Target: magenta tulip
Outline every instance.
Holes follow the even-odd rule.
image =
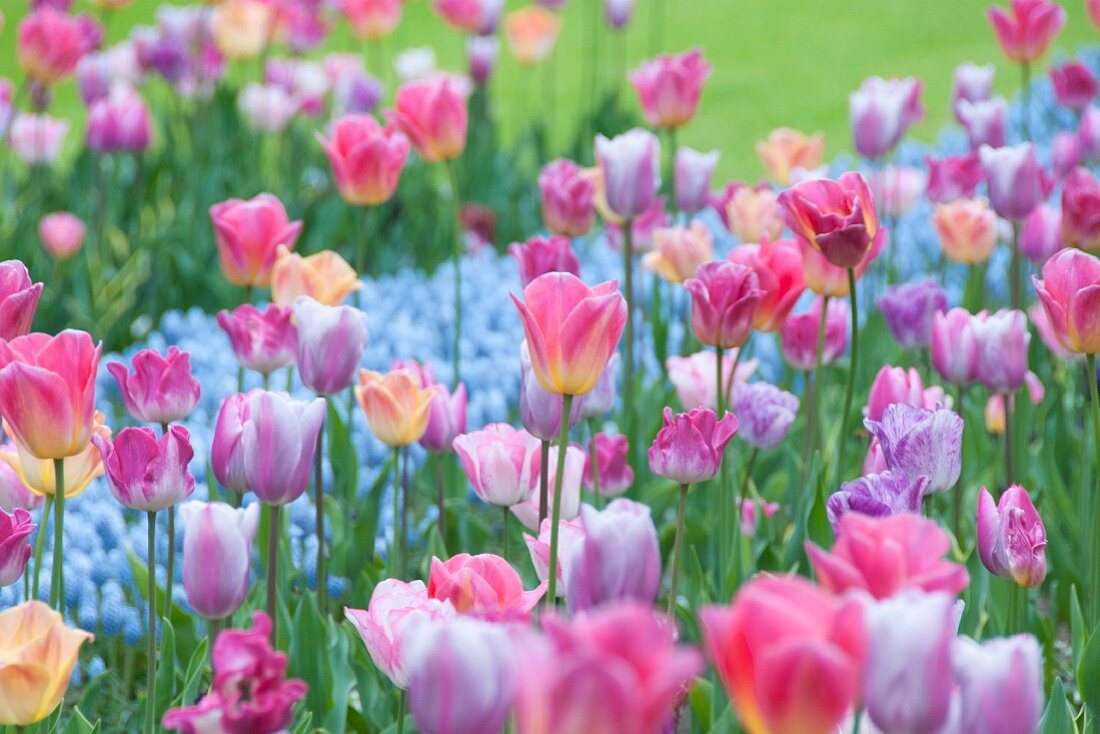
[[[43,287],[43,283],[32,283],[29,273],[25,265],[19,260],[0,261],[0,339],[8,341],[29,333]]]
[[[569,237],[556,235],[548,238],[537,236],[531,238],[525,243],[514,243],[508,247],[509,254],[517,261],[521,285],[525,288],[540,276],[550,272],[565,272],[580,277],[580,264]]]
[[[637,93],[646,119],[654,127],[664,129],[674,129],[689,123],[696,114],[704,83],[711,73],[712,66],[703,59],[701,50],[696,48],[678,55],[661,55],[644,63],[636,70],[630,72],[629,78]]]
[[[987,16],[1004,55],[1012,62],[1030,64],[1040,59],[1046,52],[1054,38],[1066,22],[1066,12],[1061,6],[1049,0],[1011,0],[1011,13],[997,6],[989,6]]]
[[[229,337],[235,355],[243,367],[267,375],[275,370],[295,364],[297,348],[297,330],[293,321],[292,309],[271,304],[263,312],[250,304],[243,304],[231,312],[219,311],[215,320]]]
[[[22,575],[32,552],[31,544],[28,539],[37,527],[32,521],[31,514],[24,509],[17,508],[10,514],[0,508],[0,588],[14,584]]]
[[[993,574],[1011,579],[1023,587],[1037,587],[1045,578],[1047,570],[1045,552],[1047,537],[1044,523],[1025,489],[1015,483],[1003,493],[996,504],[991,494],[983,487],[979,496],[977,519],[977,546],[983,565]]]
[[[189,354],[172,345],[164,356],[152,349],[145,349],[138,352],[131,358],[132,374],[123,362],[108,363],[107,369],[116,379],[127,411],[137,420],[150,423],[165,424],[181,421],[193,411],[200,397],[201,389],[200,383],[192,375]]]
[[[583,478],[584,487],[590,491],[597,492],[597,481],[599,494],[606,498],[616,497],[624,493],[632,486],[635,473],[627,461],[629,446],[627,436],[598,433],[590,441],[590,445],[586,457]]]
[[[102,458],[109,487],[117,500],[126,507],[147,512],[156,512],[173,506],[186,499],[193,493],[195,481],[187,467],[194,454],[187,429],[179,425],[174,425],[158,440],[155,430],[149,427],[124,428],[112,440],[94,436],[93,440]]]
[[[728,261],[715,261],[699,266],[694,277],[687,280],[684,285],[692,297],[691,321],[694,334],[701,343],[723,349],[743,346],[751,334],[758,304],[764,294],[759,287],[759,280],[754,270],[748,266]]]
[[[649,467],[655,474],[680,484],[692,484],[709,480],[716,475],[720,467],[725,447],[738,429],[738,419],[731,413],[727,413],[720,421],[710,408],[696,408],[687,413],[674,414],[667,406],[664,411],[664,425],[658,433],[648,452]]]
[[[596,183],[592,176],[573,161],[565,159],[556,159],[544,167],[539,176],[538,182],[541,193],[543,218],[547,228],[554,234],[576,237],[586,234],[591,228],[595,217],[595,205]]]

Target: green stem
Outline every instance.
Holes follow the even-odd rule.
[[[551,442],[547,440],[541,440],[540,445],[540,474],[539,497],[539,527],[546,518],[549,510],[549,454]]]
[[[314,457],[315,525],[318,543],[316,565],[317,589],[320,609],[323,615],[327,609],[328,600],[325,565],[325,552],[323,468],[323,449],[325,426],[322,422]]]
[[[685,523],[686,506],[689,484],[681,484],[680,488],[676,530],[674,544],[669,595],[668,600],[668,613],[669,617],[673,616],[676,604],[679,570],[681,563],[682,546]]]
[[[461,203],[455,167],[453,159],[447,159],[446,164],[452,192],[455,229],[455,237],[453,253],[454,277],[454,299],[455,325],[453,337],[453,380],[455,389],[460,381],[460,354],[462,311],[461,288],[462,284],[461,271],[461,258],[463,246],[463,234],[461,222]]]
[[[1029,118],[1031,106],[1030,99],[1030,83],[1031,69],[1029,63],[1025,62],[1021,64],[1021,85],[1022,101],[1021,130],[1022,136],[1025,141],[1031,141],[1030,122]]]
[[[717,505],[719,512],[718,535],[718,549],[716,569],[716,589],[722,590],[724,585],[725,571],[729,565],[729,556],[732,533],[732,523],[733,509],[730,505],[731,497],[726,491],[727,483],[727,471],[726,462],[722,461],[719,469],[717,489]],[[716,346],[715,354],[716,388],[715,401],[715,413],[719,421],[725,414],[725,394],[723,377],[724,349]]]
[[[212,668],[212,659],[214,646],[220,629],[222,620],[212,619],[207,621],[207,626],[209,642],[208,647],[208,653],[210,657],[209,661]]]
[[[745,343],[742,346],[737,348],[734,356],[734,360],[728,376],[725,376],[725,383],[723,391],[723,406],[728,406],[732,404],[732,391],[734,384],[737,370],[742,359],[745,349]]]
[[[408,445],[401,448],[401,457],[402,509],[400,545],[401,553],[400,560],[401,578],[407,578],[408,574],[409,552],[408,544],[409,534],[410,494],[409,479],[408,475],[410,459]]]
[[[1004,437],[1004,463],[1006,487],[1011,486],[1014,478],[1013,463],[1013,432],[1012,428],[1014,408],[1013,404],[1014,398],[1014,393],[1002,395],[1003,399],[1005,416]]]
[[[357,241],[356,264],[356,272],[361,277],[367,273],[368,269],[368,238],[369,206],[363,205],[359,210],[359,223],[360,235]]]
[[[509,558],[509,548],[508,523],[510,512],[510,507],[504,506],[502,509],[502,527],[501,531],[502,535],[502,556],[506,562]]]
[[[558,444],[557,467],[551,519],[551,538],[548,577],[549,586],[547,599],[549,605],[555,604],[558,560],[557,556],[558,550],[559,524],[561,510],[562,488],[566,454],[568,447],[569,421],[567,417],[571,414],[573,395],[563,395],[562,419]]]
[[[443,465],[445,460],[445,454],[440,453],[435,455],[435,460],[437,492],[438,513],[437,524],[441,542],[446,546],[446,490]]]
[[[277,621],[278,571],[279,540],[281,533],[281,520],[280,513],[281,507],[277,505],[270,505],[270,522],[267,553],[267,573],[266,610],[272,622],[272,640],[278,639],[275,634]]]
[[[633,277],[633,220],[627,217],[622,226],[623,238],[622,247],[623,269],[623,286],[627,309],[627,314],[623,344],[623,353],[622,364],[623,368],[622,389],[623,431],[629,441],[632,456],[636,442],[633,430],[634,349],[634,300]]]
[[[590,418],[588,422],[589,426],[590,440],[590,460],[592,471],[592,492],[597,503],[599,502],[600,494],[600,480],[598,454],[595,440],[596,434],[596,419]]]
[[[1091,402],[1091,410],[1094,438],[1096,445],[1095,456],[1097,460],[1096,477],[1097,488],[1093,495],[1092,568],[1092,591],[1093,601],[1092,608],[1094,625],[1100,618],[1100,396],[1097,382],[1096,361],[1096,354],[1086,354],[1086,362]]]
[[[400,497],[401,493],[400,474],[400,447],[395,446],[393,453],[393,488],[392,511],[392,521],[393,539],[388,561],[390,576],[395,577],[399,575],[400,517]]]
[[[171,618],[172,596],[174,584],[175,562],[175,507],[172,506],[167,509],[167,522],[168,544],[166,563],[166,591],[163,617]]]
[[[846,453],[850,428],[849,424],[855,385],[858,363],[858,305],[855,274],[853,268],[848,268],[848,279],[850,292],[851,312],[851,358],[843,412],[841,416],[841,429],[836,470],[838,483],[843,479],[843,463]]]
[[[407,691],[401,689],[399,695],[397,730],[397,734],[403,734],[405,725],[405,721],[407,709]]]
[[[34,573],[30,599],[38,599],[41,569],[41,561],[45,538],[53,503],[53,495],[47,495],[44,502],[39,529],[38,527],[34,555]]]
[[[55,479],[54,528],[54,539],[52,579],[50,592],[51,606],[61,612],[64,606],[63,553],[63,533],[65,498],[64,459],[54,459]]]
[[[677,146],[677,141],[676,128],[669,128],[667,132],[668,136],[667,167],[666,172],[668,183],[669,198],[668,205],[668,210],[675,225],[677,216],[678,209],[676,199],[675,165]]]
[[[1022,266],[1019,245],[1020,223],[1017,221],[1012,221],[1012,242],[1010,268],[1010,282],[1011,308],[1018,311],[1021,307],[1022,290],[1021,275]]]
[[[804,438],[802,477],[801,484],[805,484],[810,460],[815,450],[818,432],[818,422],[817,409],[819,396],[822,391],[821,378],[827,321],[827,316],[830,296],[824,295],[822,303],[815,354],[816,358],[815,365],[812,375],[812,382],[808,391],[809,403],[807,407],[807,417],[806,434]]]
[[[155,707],[157,654],[156,635],[156,597],[157,585],[155,571],[155,533],[156,511],[148,511],[147,515],[148,537],[148,563],[147,567],[148,587],[148,616],[147,645],[146,649],[147,657],[146,705],[145,714],[145,732],[151,733],[156,731],[155,726]]]

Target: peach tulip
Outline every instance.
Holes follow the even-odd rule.
[[[272,298],[275,304],[285,307],[292,306],[299,296],[308,296],[325,306],[339,306],[351,293],[363,287],[354,269],[335,251],[323,250],[312,255],[304,257],[296,253],[292,253],[284,246],[279,246],[271,278]]]
[[[818,132],[808,136],[796,130],[788,128],[779,128],[772,131],[766,140],[756,143],[755,149],[769,177],[775,182],[783,186],[789,185],[792,181],[792,172],[796,169],[807,171],[815,170],[821,165],[824,148],[824,135]]]
[[[432,403],[437,391],[436,386],[422,387],[419,375],[409,369],[395,369],[384,375],[364,369],[359,372],[359,384],[355,389],[355,394],[374,435],[385,444],[396,447],[408,445],[419,440],[426,431]]]
[[[331,129],[331,139],[316,134],[329,159],[340,195],[350,204],[368,206],[380,204],[393,197],[410,149],[409,139],[392,125],[383,128],[373,116],[365,114],[351,114],[335,120]]]
[[[670,283],[677,284],[694,277],[699,266],[714,259],[713,238],[706,226],[699,221],[695,221],[688,227],[680,226],[656,229],[653,236],[654,250],[643,256],[642,265]]]
[[[509,46],[519,63],[528,66],[536,65],[547,58],[553,50],[562,23],[556,14],[538,5],[529,5],[521,9],[509,13],[505,20],[504,27]]]
[[[984,262],[988,260],[996,246],[998,237],[997,224],[997,217],[984,198],[961,199],[937,205],[931,221],[939,235],[945,258],[955,262],[973,264]]]
[[[394,31],[400,22],[404,0],[339,0],[339,8],[347,20],[355,36],[361,40],[372,41],[380,40]]]
[[[227,0],[214,10],[210,23],[211,32],[215,43],[223,55],[229,60],[247,60],[256,58],[264,51],[271,39],[275,19],[273,10],[269,5],[259,0]]]
[[[765,186],[752,187],[741,185],[734,192],[725,209],[725,221],[730,232],[744,243],[757,243],[765,239],[774,240],[779,238],[785,226],[779,215],[777,193]]]

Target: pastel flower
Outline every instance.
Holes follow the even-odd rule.
[[[469,74],[474,83],[484,88],[489,82],[495,67],[500,47],[500,40],[495,36],[469,36],[466,42],[466,48]]]
[[[928,348],[931,343],[932,320],[935,313],[947,310],[947,294],[935,280],[929,278],[921,281],[889,287],[884,295],[877,300],[877,304],[893,337],[904,349],[919,349]]]
[[[251,549],[259,525],[260,515],[260,503],[253,503],[244,508],[234,508],[222,502],[202,503],[193,501],[180,504],[179,515],[184,534],[182,568],[183,583],[188,602],[198,614],[208,619],[226,619],[241,607],[251,587]]]
[[[717,410],[717,361],[714,352],[703,351],[685,357],[671,356],[666,361],[669,377],[676,391],[679,402],[685,410],[701,407]],[[737,350],[729,350],[722,357],[722,377],[723,385],[729,385],[732,393],[740,385],[747,382],[757,368],[757,361],[752,359],[741,359],[737,366],[736,375],[732,374],[737,354]]]
[[[920,514],[924,496],[930,481],[926,476],[911,477],[901,472],[886,470],[881,473],[868,474],[856,480],[842,483],[839,491],[830,495],[826,502],[826,512],[831,526],[836,534],[841,518],[850,513],[857,513],[873,517],[882,517],[905,513]]]
[[[805,290],[804,263],[801,251],[791,240],[779,240],[772,242],[764,241],[759,244],[744,244],[732,249],[726,259],[748,266],[756,273],[758,286],[762,293],[754,315],[753,328],[759,331],[772,332],[781,330],[794,306]]]
[[[531,611],[546,592],[546,582],[530,591],[525,591],[519,574],[503,558],[491,554],[471,555],[462,552],[445,561],[432,557],[428,587],[428,597],[452,604],[458,615],[469,615],[490,621],[528,621]]]
[[[226,278],[232,285],[267,287],[271,281],[271,272],[280,244],[292,250],[302,227],[302,221],[290,221],[283,205],[273,194],[263,193],[250,200],[232,199],[213,205],[210,210],[220,261]]]
[[[797,370],[804,371],[811,371],[816,367],[818,339],[823,301],[822,297],[816,297],[812,303],[809,312],[792,315],[787,318],[780,332],[782,354],[788,365]],[[825,336],[821,358],[822,365],[831,365],[847,350],[850,328],[850,308],[845,301],[833,299],[829,301],[826,314]]]
[[[644,63],[628,75],[637,93],[647,121],[655,128],[674,129],[689,123],[695,116],[704,84],[712,69],[711,65],[704,60],[700,49],[695,48],[678,55],[661,55]]]
[[[972,319],[971,329],[977,348],[977,378],[989,391],[1003,394],[1015,392],[1023,386],[1028,367],[1028,346],[1031,335],[1027,328],[1027,318],[1023,311],[1002,309],[992,314],[980,313]]]
[[[1066,12],[1061,6],[1049,0],[1011,0],[1011,13],[997,6],[989,6],[987,16],[1003,52],[1010,61],[1027,64],[1037,61],[1045,54],[1051,43],[1066,21]]]
[[[761,499],[754,500],[738,497],[736,503],[740,518],[740,529],[743,536],[748,537],[755,536],[760,516],[771,518],[780,510],[780,504],[768,502]]]
[[[81,57],[89,50],[83,20],[47,6],[33,10],[23,18],[18,27],[18,39],[16,49],[20,67],[30,78],[43,85],[50,86],[72,75]]]
[[[674,415],[670,407],[664,409],[664,424],[653,441],[648,453],[650,471],[660,476],[680,484],[692,484],[712,479],[719,470],[726,445],[738,429],[738,420],[732,413],[728,413],[719,420],[712,409],[706,408],[695,408],[688,412]]]
[[[450,450],[457,436],[466,432],[467,422],[467,394],[465,384],[459,383],[453,393],[444,385],[439,385],[432,400],[427,426],[423,435],[419,440],[421,446],[432,452],[442,452]]]
[[[629,23],[632,17],[636,0],[604,0],[603,2],[605,19],[608,25],[614,30],[623,30]]]
[[[1082,163],[1083,155],[1081,140],[1077,132],[1071,131],[1060,131],[1053,136],[1050,143],[1050,149],[1051,169],[1057,179],[1063,179],[1067,176]]]
[[[548,392],[542,388],[533,372],[529,350],[525,339],[520,348],[521,379],[519,408],[521,423],[526,431],[542,441],[554,441],[560,436],[563,410],[563,399],[560,394]],[[569,429],[573,428],[581,417],[587,395],[573,400],[569,416]]]
[[[21,508],[17,508],[10,514],[0,508],[0,588],[15,584],[23,574],[32,551],[28,538],[38,526],[32,521],[30,513]]]
[[[1058,253],[1047,261],[1042,270],[1042,279],[1032,278],[1046,317],[1050,333],[1064,350],[1073,353],[1100,354],[1100,258],[1077,250],[1067,249]]]
[[[579,277],[580,264],[569,237],[556,235],[548,238],[537,236],[531,238],[525,243],[514,243],[508,247],[509,254],[517,261],[521,285],[525,288],[540,276],[550,272],[567,272]]]
[[[996,96],[991,98],[977,101],[959,100],[955,106],[956,117],[967,133],[971,151],[977,151],[983,146],[987,145],[996,149],[1006,144],[1007,104],[1004,98]]]
[[[871,159],[880,158],[895,147],[910,126],[923,119],[924,111],[919,98],[924,84],[914,76],[901,79],[889,79],[873,76],[865,80],[857,91],[849,95],[849,107],[855,147],[860,154]]]
[[[995,74],[995,66],[991,64],[978,65],[971,62],[965,62],[956,67],[953,76],[952,92],[951,97],[953,110],[958,120],[957,107],[960,101],[976,102],[988,100],[992,95],[992,91]]]
[[[378,205],[393,197],[410,149],[409,139],[392,125],[383,128],[372,115],[364,114],[350,114],[335,120],[332,124],[329,138],[316,134],[329,159],[337,187],[344,200],[351,204],[362,206]]]
[[[887,407],[881,421],[865,420],[864,424],[879,442],[885,462],[889,468],[915,480],[923,476],[928,478],[927,493],[944,493],[957,483],[961,472],[963,421],[959,415],[947,409],[928,410],[903,403],[897,403]]]
[[[783,232],[784,223],[780,216],[777,193],[767,186],[752,186],[735,184],[730,196],[720,212],[729,231],[743,243],[760,243],[777,240]]]
[[[738,418],[738,435],[747,443],[755,449],[770,449],[780,445],[786,436],[798,412],[799,404],[798,397],[765,382],[756,382],[741,385],[734,391],[732,408],[734,413]]]
[[[152,349],[144,349],[136,353],[132,358],[133,373],[121,362],[108,363],[107,369],[117,381],[127,411],[137,420],[149,423],[166,424],[183,420],[193,411],[200,397],[202,387],[192,374],[189,354],[171,345],[164,356]]]
[[[583,486],[590,491],[595,491],[597,477],[599,494],[606,498],[616,497],[624,493],[632,486],[635,473],[627,461],[629,446],[627,436],[598,433],[590,441],[589,450],[586,454],[586,460],[583,477]]]
[[[54,459],[39,458],[15,438],[11,425],[5,421],[4,428],[9,440],[0,451],[0,461],[4,462],[17,474],[19,482],[37,495],[46,496],[56,495],[56,480]],[[104,473],[101,455],[94,442],[90,440],[82,451],[64,458],[64,493],[66,498],[75,497],[85,490],[92,480]],[[105,415],[97,410],[93,415],[90,437],[110,440],[113,431],[104,423]]]
[[[243,367],[267,375],[276,370],[295,363],[297,348],[297,329],[293,321],[293,311],[289,308],[271,304],[262,312],[254,306],[246,303],[231,311],[219,311],[216,317],[217,324],[226,332],[237,359]]]
[[[638,127],[610,139],[598,134],[596,138],[596,157],[600,172],[604,196],[611,212],[625,219],[637,217],[645,212],[653,202],[660,186],[659,156],[660,144],[655,135]]]
[[[377,41],[391,34],[400,23],[403,5],[402,0],[340,0],[338,6],[356,37],[366,41]]]
[[[173,506],[186,499],[193,493],[195,481],[187,467],[194,454],[187,429],[179,425],[174,425],[158,440],[155,430],[149,427],[125,428],[111,440],[96,436],[93,440],[101,456],[110,489],[117,500],[124,506],[141,511],[156,512]]]
[[[1042,583],[1047,573],[1045,551],[1047,539],[1044,523],[1025,489],[1017,483],[1004,491],[997,504],[984,486],[979,495],[977,519],[977,546],[983,565],[993,574],[1011,579],[1023,587],[1036,587]]]
[[[1100,184],[1092,173],[1085,169],[1076,169],[1066,177],[1061,195],[1062,227],[1063,243],[1068,246],[1078,246],[1087,250],[1100,251]]]
[[[366,416],[371,430],[378,439],[389,446],[404,446],[419,440],[426,431],[433,400],[437,392],[435,386],[423,387],[418,376],[408,369],[395,369],[384,375],[380,373],[364,369],[359,371],[359,384],[355,388],[355,395]]]
[[[659,592],[661,577],[661,560],[657,532],[648,506],[623,498],[613,500],[601,511],[585,504],[580,510],[584,536],[572,546],[567,572],[563,574],[569,611],[573,614],[620,600],[633,599],[646,604],[654,603]]]
[[[715,150],[703,153],[687,147],[677,148],[674,164],[675,202],[676,210],[688,213],[696,213],[707,207],[711,180],[720,157],[719,151]]]
[[[542,198],[543,221],[552,233],[572,237],[578,237],[587,233],[592,226],[595,216],[594,202],[596,183],[578,164],[566,159],[556,159],[545,166],[540,173],[538,182]]]
[[[796,169],[807,171],[815,170],[821,165],[824,147],[824,134],[818,133],[808,136],[796,130],[788,128],[778,128],[769,133],[767,140],[756,143],[755,150],[770,178],[781,186],[786,186],[792,183],[792,172]]]
[[[875,421],[881,420],[888,407],[896,403],[903,403],[914,406],[923,406],[925,389],[919,373],[915,368],[907,369],[884,364],[878,372],[869,391],[865,413],[868,419]]]
[[[275,20],[274,9],[259,0],[229,0],[216,7],[210,21],[210,31],[219,51],[229,60],[247,60],[257,58],[270,43]]]
[[[681,283],[695,276],[700,266],[714,258],[713,238],[706,226],[698,221],[693,221],[689,227],[679,226],[658,229],[654,232],[653,241],[654,249],[643,257],[642,266],[652,271],[669,283]]]
[[[44,248],[51,256],[58,260],[65,260],[75,255],[80,249],[84,242],[86,230],[84,223],[75,215],[69,212],[60,211],[51,213],[39,220],[38,232]]]
[[[1082,111],[1077,130],[1077,134],[1080,144],[1082,160],[1094,162],[1100,157],[1100,108],[1091,105]],[[14,141],[14,126],[12,135]]]
[[[838,180],[818,179],[797,184],[781,193],[779,199],[781,217],[799,240],[825,256],[829,263],[837,267],[850,269],[858,266],[871,249],[879,231],[874,199],[865,179],[859,173],[849,172],[842,175]]]
[[[1079,61],[1070,61],[1060,66],[1051,68],[1049,74],[1054,90],[1055,98],[1060,105],[1075,110],[1081,110],[1087,107],[1096,96],[1098,91],[1098,83],[1096,78],[1087,66]]]
[[[0,339],[7,341],[26,335],[30,332],[31,326],[43,288],[43,283],[33,283],[26,266],[19,260],[0,261]]]
[[[319,395],[331,395],[344,391],[354,383],[368,339],[365,313],[351,306],[330,306],[319,303],[308,295],[298,296],[292,307],[298,333],[296,362],[303,385]]]
[[[518,430],[505,423],[493,423],[481,430],[457,436],[454,441],[454,448],[475,493],[482,501],[492,505],[510,507],[528,499],[539,485],[539,474],[541,466],[539,441],[525,431]]]
[[[1062,213],[1060,209],[1046,204],[1041,204],[1028,217],[1020,234],[1018,244],[1020,253],[1037,265],[1043,265],[1047,260],[1065,246],[1062,227]]]
[[[952,649],[953,666],[960,704],[958,730],[983,734],[1017,730],[1033,731],[1039,728],[1041,716],[1046,699],[1044,694],[1042,654],[1038,642],[1030,635],[1017,635],[1012,637],[986,640],[980,644],[967,638],[958,639]]]
[[[34,114],[20,113],[15,115],[8,132],[8,141],[12,150],[18,158],[28,165],[51,165],[57,161],[71,124],[68,120],[54,118],[44,114]]]
[[[302,101],[293,93],[283,86],[272,83],[250,83],[241,88],[237,102],[238,109],[251,130],[263,133],[280,133],[286,130],[295,117],[302,109]]]
[[[86,143],[89,149],[98,153],[113,153],[120,152],[139,153],[144,151],[150,146],[152,120],[148,106],[138,92],[127,86],[115,86],[107,96],[93,102],[89,108],[86,138]]]
[[[279,246],[271,275],[272,300],[276,305],[286,307],[293,306],[298,297],[307,296],[325,306],[340,306],[351,293],[363,287],[354,269],[334,250],[322,250],[306,257],[290,252],[285,246]]]
[[[924,158],[928,167],[927,196],[932,202],[940,204],[947,203],[960,199],[972,199],[975,195],[978,185],[984,178],[984,173],[979,156],[975,152],[964,155],[948,156],[941,159]]]
[[[541,515],[549,517],[554,500],[557,475],[557,459],[559,448],[553,445],[549,452],[549,462],[547,504],[544,513],[540,511],[540,493],[534,490],[538,488],[537,469],[532,479],[531,490],[525,500],[511,506],[512,513],[526,529],[533,531],[538,529]],[[560,510],[560,519],[569,520],[576,518],[580,511],[581,484],[585,462],[585,452],[577,445],[569,445],[566,450],[565,466],[562,482],[562,496]],[[536,467],[542,466],[536,462]]]
[[[458,30],[481,35],[493,35],[503,3],[498,0],[434,0],[433,7],[447,24]]]
[[[506,15],[504,25],[505,35],[512,53],[520,64],[530,66],[538,64],[547,58],[552,52],[560,30],[561,22],[556,14],[538,5],[529,5]]]
[[[965,309],[958,307],[932,315],[931,354],[932,362],[941,379],[953,385],[966,386],[977,381],[980,369],[980,349],[974,329],[975,317]]]
[[[461,154],[466,146],[468,119],[467,103],[468,83],[461,78],[445,75],[437,75],[430,78],[406,83],[398,89],[395,99],[394,110],[388,117],[394,121],[416,149],[422,159],[428,162],[438,162],[451,159]]]
[[[572,555],[572,550],[584,537],[584,527],[579,517],[569,520],[560,520],[559,524],[557,576],[556,595],[564,598],[566,588],[564,582]],[[528,549],[538,579],[543,583],[548,580],[552,522],[550,518],[546,518],[541,521],[537,537],[526,533],[522,536]]]
[[[691,321],[694,334],[701,343],[725,349],[743,346],[751,333],[757,307],[763,293],[758,286],[759,281],[753,269],[747,266],[727,261],[714,261],[700,266],[693,277],[683,284],[692,297]]]
[[[1028,142],[1019,145],[996,148],[984,144],[979,151],[985,172],[990,202],[994,210],[1005,219],[1023,220],[1046,198],[1052,183],[1037,161],[1034,146]]]
[[[956,199],[947,203],[937,204],[932,221],[940,240],[944,256],[949,260],[970,265],[987,261],[994,251],[998,240],[997,217],[984,198]]]

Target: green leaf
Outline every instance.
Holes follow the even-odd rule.
[[[62,731],[62,734],[97,734],[100,730],[100,723],[98,720],[93,724],[84,716],[79,707],[75,707]]]
[[[196,700],[200,685],[204,674],[207,670],[207,662],[209,646],[208,638],[203,638],[193,652],[187,667],[180,693],[173,702],[176,705],[189,705]]]
[[[710,730],[713,724],[714,686],[710,681],[702,678],[696,680],[689,693],[689,703],[694,719],[702,724],[703,730]]]
[[[1075,669],[1080,666],[1085,649],[1085,645],[1089,638],[1088,631],[1076,586],[1072,586],[1070,596],[1070,614],[1073,657],[1073,664]]]
[[[167,618],[161,617],[161,634],[158,666],[155,683],[155,704],[154,708],[157,722],[161,721],[175,695],[176,666],[175,661],[175,638],[173,626]]]
[[[196,632],[194,617],[173,603],[170,608],[169,618],[171,622],[175,638],[182,649],[188,650],[193,649],[198,643],[199,637]],[[131,550],[127,553],[135,588],[148,602],[148,575],[147,566]],[[156,602],[158,611],[163,611],[165,604],[165,591],[158,586],[156,590]]]
[[[306,708],[320,718],[320,724],[330,731],[341,732],[345,730],[347,699],[355,680],[349,661],[349,640],[343,629],[320,614],[313,595],[303,596],[294,614],[293,629],[288,652],[290,663],[290,674],[306,681],[309,687],[305,702]]]
[[[1049,700],[1040,723],[1039,734],[1076,734],[1073,712],[1066,697],[1066,695],[1061,679],[1055,679]]]
[[[1093,629],[1086,645],[1080,662],[1077,667],[1077,677],[1080,694],[1091,711],[1094,717],[1100,717],[1100,624]]]

